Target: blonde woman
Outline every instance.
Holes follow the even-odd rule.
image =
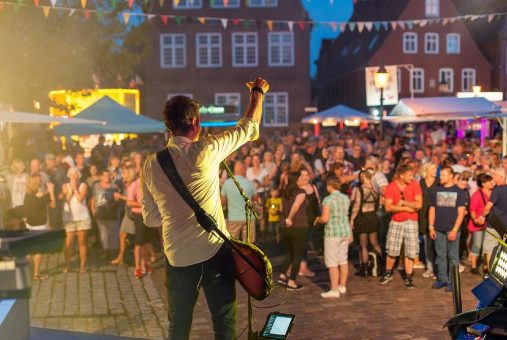
[[[26,223],[27,229],[33,231],[49,230],[47,209],[50,205],[55,206],[54,187],[53,183],[47,183],[47,191],[41,191],[41,184],[42,182],[40,174],[33,174],[28,177],[23,207],[23,213]],[[47,278],[47,275],[40,275],[40,264],[42,256],[41,254],[33,254],[34,268],[34,280],[43,280]]]
[[[68,273],[70,266],[70,261],[75,238],[77,237],[80,260],[80,273],[86,273],[87,243],[88,232],[91,228],[91,220],[86,201],[88,190],[87,184],[81,181],[81,173],[76,166],[68,169],[67,176],[70,181],[62,186],[61,200],[64,200],[63,217],[64,227],[66,231],[65,258],[65,266],[63,272]]]
[[[28,175],[25,171],[25,164],[19,159],[14,159],[12,162],[10,169],[11,169],[11,173],[6,176],[7,186],[10,193],[10,201],[13,208],[23,205],[26,190]]]
[[[428,217],[430,197],[430,191],[439,184],[436,177],[437,171],[437,165],[431,162],[427,162],[422,165],[420,169],[420,173],[421,177],[420,184],[422,192],[422,207],[418,212],[419,232],[424,238],[426,261],[426,270],[422,276],[428,278],[433,277],[434,273],[435,255],[434,241],[429,236],[429,224]]]

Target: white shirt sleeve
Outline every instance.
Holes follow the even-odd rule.
[[[146,167],[151,167],[151,162],[146,161],[142,170],[141,177],[141,201],[143,220],[145,225],[149,227],[154,227],[154,228],[162,226],[162,219],[160,213],[153,197],[148,187],[147,183],[148,179],[144,175],[146,173]]]

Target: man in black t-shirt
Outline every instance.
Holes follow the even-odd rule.
[[[461,189],[454,184],[454,173],[451,167],[446,166],[441,169],[440,174],[440,185],[431,190],[430,194],[429,225],[429,235],[435,242],[437,274],[437,280],[431,288],[438,289],[445,287],[447,291],[451,291],[452,287],[449,274],[451,267],[459,265],[459,250],[460,230],[466,211],[466,198],[462,189]],[[449,269],[447,264],[449,261]]]
[[[507,184],[497,184],[497,185],[491,194],[489,200],[486,204],[482,214],[479,218],[479,222],[484,223],[485,216],[488,216],[488,224],[494,227],[497,232],[500,232],[500,237],[507,233]],[[496,181],[500,183],[505,183],[505,172],[502,178],[502,172],[497,169],[496,172]]]

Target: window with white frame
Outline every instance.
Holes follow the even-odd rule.
[[[265,95],[264,102],[263,120],[264,126],[288,126],[288,114],[289,110],[288,105],[288,92],[270,92]]]
[[[173,98],[173,97],[180,96],[185,96],[193,99],[193,94],[189,93],[169,93],[167,96],[167,100],[169,100]]]
[[[440,14],[440,10],[439,12],[440,6],[440,0],[425,0],[425,9],[426,17],[438,17]]]
[[[294,66],[294,36],[293,32],[268,32],[268,66]]]
[[[412,92],[417,93],[424,93],[425,78],[425,74],[424,69],[420,68],[414,68],[412,71],[412,85],[411,83],[412,88]]]
[[[436,33],[426,33],[425,36],[425,53],[428,54],[438,54],[439,50],[439,35]]]
[[[197,33],[196,36],[196,63],[198,67],[218,67],[222,66],[222,54],[221,33]]]
[[[181,68],[186,67],[186,38],[185,34],[160,34],[160,62],[161,68]]]
[[[471,68],[464,68],[466,69],[462,69],[461,76],[461,85],[462,91],[472,91],[472,87],[476,84],[476,70]]]
[[[183,0],[175,1],[177,0],[172,0],[174,9],[198,9],[202,8],[202,0]]]
[[[411,32],[407,32],[403,34],[403,52],[406,54],[413,54],[417,53],[417,48],[418,38],[417,33]]]
[[[221,106],[228,105],[234,106],[235,108],[234,114],[239,114],[240,112],[240,102],[241,100],[240,93],[216,93],[215,96],[215,105]]]
[[[447,38],[446,49],[447,54],[460,54],[460,34],[454,33],[449,33],[451,34],[447,34]]]
[[[232,33],[232,54],[233,58],[232,63],[233,67],[254,67],[258,65],[258,38],[257,33]]]
[[[278,3],[278,0],[248,0],[247,4],[248,4],[249,7],[276,7]]]
[[[439,71],[439,82],[445,82],[447,85],[447,92],[451,93],[454,92],[454,72],[452,68],[441,68]]]
[[[228,3],[227,1],[221,0],[213,0],[215,1],[210,1],[210,7],[213,8],[239,8],[240,6],[240,1],[238,0],[229,0]],[[227,2],[227,4],[227,6],[224,4]]]

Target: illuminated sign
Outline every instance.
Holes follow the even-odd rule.
[[[200,109],[200,113],[203,114],[216,114],[214,115],[227,114],[236,113],[235,106],[231,105],[219,106],[210,105],[206,106],[201,106]]]

